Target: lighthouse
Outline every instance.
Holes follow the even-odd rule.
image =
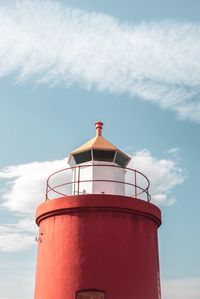
[[[36,213],[36,222],[39,227],[35,291],[35,299],[161,299],[157,229],[161,224],[161,213],[159,208],[152,203],[149,191],[150,182],[144,174],[135,169],[129,167],[130,157],[103,137],[102,131],[103,123],[99,121],[96,124],[96,136],[69,154],[69,167],[56,171],[47,180],[45,201],[38,206]]]

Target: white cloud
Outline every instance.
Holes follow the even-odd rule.
[[[2,224],[0,227],[0,251],[17,251],[27,249],[33,246],[37,230],[36,225],[34,222],[34,215],[37,205],[45,200],[45,193],[46,181],[49,175],[58,170],[68,167],[67,159],[61,160],[29,163],[20,165],[16,165],[5,168],[0,171],[0,179],[6,181],[7,183],[1,193],[3,201],[2,203],[2,207],[13,213],[14,212],[18,212],[19,219],[14,223]],[[141,150],[134,155],[129,166],[142,172],[148,176],[151,182],[151,189],[152,201],[161,205],[169,205],[174,203],[174,198],[170,195],[173,189],[184,181],[185,177],[183,170],[179,168],[173,160],[169,159],[158,159],[152,155],[148,150]],[[51,181],[51,185],[55,185],[53,183],[67,182],[71,177],[71,173],[65,173]],[[54,198],[59,195],[54,194]]]
[[[11,252],[13,252],[27,249],[33,246],[35,237],[37,234],[36,225],[34,225],[34,223],[33,219],[25,219],[27,218],[19,220],[15,223],[0,225],[0,251]]]
[[[171,195],[171,191],[179,184],[183,183],[186,177],[184,170],[177,166],[176,162],[171,159],[159,159],[153,156],[149,151],[144,149],[136,153],[131,161],[130,166],[131,167],[140,171],[148,177],[150,181],[150,192],[152,199],[156,204],[165,205],[170,205],[175,202],[175,198]]]
[[[181,278],[183,279],[179,279],[164,281],[162,284],[162,289],[163,299],[199,299],[200,297],[200,278]]]
[[[31,81],[55,85],[63,82],[66,86],[77,83],[86,88],[94,88],[115,93],[127,93],[131,96],[137,96],[144,100],[156,103],[162,108],[175,111],[179,118],[200,122],[200,103],[199,99],[200,89],[200,23],[170,21],[142,23],[122,23],[110,16],[98,13],[92,13],[68,7],[58,2],[52,1],[28,1],[8,1],[0,4],[0,76],[6,76],[13,73],[17,75],[19,81]]]
[[[175,155],[179,152],[179,148],[175,147],[170,149],[167,151],[169,154]]]
[[[63,160],[47,162],[36,162],[7,167],[0,172],[0,179],[4,179],[8,181],[1,192],[2,198],[3,200],[2,207],[12,212],[16,210],[19,214],[16,221],[12,223],[8,223],[0,225],[0,251],[12,252],[24,250],[28,249],[35,244],[35,238],[37,235],[37,227],[34,221],[34,217],[36,206],[45,200],[45,191],[46,181],[49,175],[59,169],[66,168],[68,165],[66,159]],[[13,214],[15,220],[17,216]]]
[[[2,197],[4,201],[3,206],[7,208],[12,211],[26,212],[31,213],[35,213],[35,209],[37,205],[41,202],[45,200],[46,182],[49,175],[58,170],[68,167],[67,160],[63,158],[63,160],[54,161],[36,162],[18,165],[8,167],[4,169],[0,172],[0,177],[8,180],[5,190],[2,190]]]
[[[46,180],[50,174],[58,170],[69,167],[65,158],[64,160],[39,162],[35,162],[26,164],[11,166],[4,169],[0,172],[0,178],[8,180],[7,186],[3,192],[2,190],[3,206],[12,211],[17,211],[23,213],[34,213],[37,205],[45,199]],[[172,200],[168,195],[177,185],[183,183],[185,178],[184,171],[178,167],[174,161],[170,159],[158,159],[151,154],[148,150],[141,150],[134,155],[129,165],[130,168],[136,169],[144,173],[150,179],[152,199],[157,203],[171,204]],[[70,177],[71,173],[64,173],[65,181]],[[56,181],[56,183],[62,179],[60,175]]]

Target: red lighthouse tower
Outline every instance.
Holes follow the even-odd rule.
[[[127,167],[131,158],[113,145],[102,136],[102,122],[96,122],[96,136],[88,142],[71,153],[69,159],[70,167],[58,171],[50,176],[47,181],[47,188],[46,201],[37,207],[36,222],[39,227],[37,267],[36,274],[35,299],[160,299],[160,284],[157,230],[161,223],[161,214],[159,208],[150,203],[149,186],[148,178],[138,171]]]

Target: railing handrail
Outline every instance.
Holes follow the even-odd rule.
[[[95,182],[105,182],[122,184],[131,186],[135,188],[135,192],[134,196],[128,196],[131,197],[136,197],[144,193],[146,194],[148,203],[151,199],[151,197],[149,193],[150,182],[146,175],[139,171],[128,167],[124,168],[117,165],[99,164],[83,164],[85,165],[80,165],[64,168],[54,172],[47,178],[46,189],[46,200],[49,200],[48,195],[49,192],[52,191],[60,195],[65,196],[67,197],[68,195],[63,193],[56,190],[55,189],[60,187],[74,184],[78,184],[78,188],[79,190],[79,185],[80,183]],[[130,171],[134,173],[134,184],[130,183],[129,182],[105,179],[96,179],[84,180],[80,180],[80,169],[82,168],[86,168],[88,167],[112,167],[119,168],[121,169]],[[78,172],[79,177],[78,180],[75,180],[57,185],[56,185],[52,187],[50,185],[50,179],[57,174],[67,171],[72,171],[75,169],[79,169],[79,174]],[[146,188],[143,188],[136,183],[137,174],[144,178],[146,180],[147,184]],[[136,192],[137,189],[140,189],[140,193]],[[80,196],[80,193],[78,189],[78,193]]]

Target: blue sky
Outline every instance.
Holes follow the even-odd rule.
[[[113,143],[133,157],[131,165],[147,174],[152,183],[152,195],[154,202],[161,207],[164,222],[159,230],[160,257],[163,299],[196,299],[200,297],[200,285],[199,192],[200,112],[199,89],[200,67],[200,33],[199,12],[200,4],[198,0],[150,1],[66,1],[18,1],[0,2],[0,125],[1,147],[0,172],[1,203],[0,238],[0,299],[29,299],[33,297],[35,264],[37,244],[34,240],[37,235],[37,229],[33,222],[36,205],[43,200],[45,178],[55,169],[60,168],[67,163],[65,159],[70,151],[95,135],[94,124],[99,119],[104,122],[104,136]]]

